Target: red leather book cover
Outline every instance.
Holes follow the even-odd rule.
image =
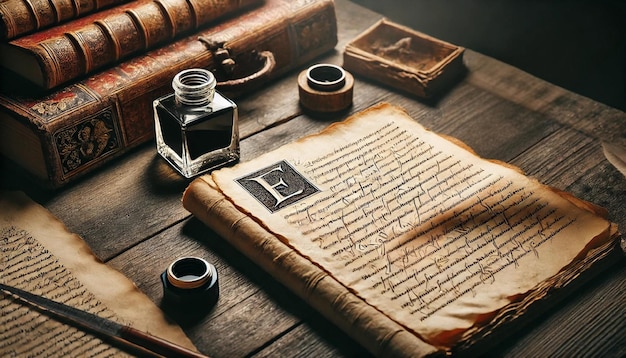
[[[72,19],[81,17],[97,11],[106,8],[129,1],[130,0],[29,0],[4,0],[0,2],[0,40],[12,39],[24,34],[49,27]]]
[[[197,30],[215,20],[262,1],[260,0],[137,0],[83,17],[66,23],[0,44],[0,66],[44,89],[51,89],[120,61],[167,43]]]

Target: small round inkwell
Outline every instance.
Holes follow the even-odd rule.
[[[161,278],[164,293],[163,300],[166,304],[174,308],[196,310],[209,309],[217,302],[219,295],[218,273],[214,265],[201,258],[195,257],[184,257],[176,260],[162,273]]]
[[[301,72],[298,78],[299,93],[300,101],[303,107],[315,112],[335,112],[340,111],[348,107],[352,104],[354,80],[352,75],[339,66],[330,64],[316,64]]]

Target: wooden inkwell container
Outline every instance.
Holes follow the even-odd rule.
[[[464,48],[442,41],[409,28],[392,22],[386,19],[382,19],[349,43],[345,48],[343,67],[352,73],[409,93],[419,97],[428,98],[433,97],[449,87],[465,70],[463,63]]]

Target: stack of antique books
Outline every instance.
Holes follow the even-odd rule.
[[[100,166],[131,148],[152,139],[154,135],[152,101],[171,91],[171,80],[176,73],[187,68],[201,67],[213,70],[218,80],[218,88],[232,97],[248,92],[334,48],[337,42],[337,29],[334,2],[329,0],[162,0],[5,0],[0,3],[0,58],[2,91],[0,95],[0,154],[18,164],[45,186],[57,188]]]

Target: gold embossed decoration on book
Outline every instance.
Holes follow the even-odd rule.
[[[428,131],[396,106],[382,103],[315,134],[256,158],[193,180],[183,197],[183,206],[376,355],[415,357],[485,348],[494,335],[513,332],[533,314],[547,309],[561,298],[573,284],[614,262],[619,255],[617,226],[606,219],[604,209],[544,185],[508,165],[484,160],[456,140]]]

